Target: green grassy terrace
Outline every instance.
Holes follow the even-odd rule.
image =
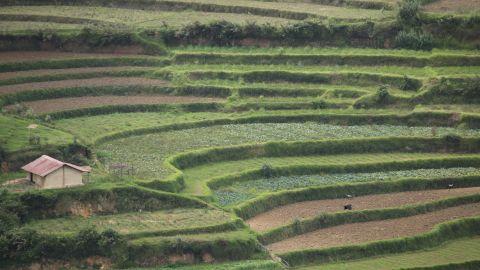
[[[480,237],[471,237],[473,238],[455,240],[445,243],[438,247],[420,251],[404,253],[393,255],[389,255],[376,258],[355,261],[343,263],[338,263],[321,265],[321,269],[332,270],[344,270],[348,269],[371,270],[390,270],[405,269],[425,267],[431,267],[439,265],[458,264],[478,260],[480,253]],[[303,270],[308,270],[319,269],[320,266],[312,266],[310,267],[303,267],[297,268]],[[456,269],[453,265],[451,269]]]

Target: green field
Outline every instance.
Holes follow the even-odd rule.
[[[32,129],[27,129],[28,126],[37,122],[0,115],[0,124],[3,128],[0,131],[0,141],[5,148],[6,151],[15,151],[27,148],[32,148],[37,146],[29,143],[29,137],[39,136],[41,145],[50,145],[48,144],[57,145],[68,144],[73,142],[74,138],[71,134],[54,129],[41,125],[36,125],[39,127]]]
[[[214,209],[179,209],[151,212],[146,211],[135,213],[129,213],[113,215],[104,215],[85,217],[73,217],[53,219],[41,220],[25,224],[25,228],[42,231],[46,231],[50,234],[72,234],[89,227],[93,227],[99,229],[112,229],[122,234],[135,234],[156,231],[167,231],[187,229],[217,225],[231,221],[231,216],[227,213],[223,211]]]
[[[120,162],[128,160],[138,169],[140,178],[145,177],[166,177],[169,172],[163,165],[164,159],[173,154],[199,148],[215,146],[224,146],[248,143],[256,143],[272,141],[310,140],[332,138],[372,137],[405,136],[432,136],[432,128],[422,127],[388,126],[384,125],[346,126],[328,125],[310,122],[312,123],[293,123],[277,124],[273,123],[261,124],[227,125],[180,130],[125,138],[99,145],[99,154],[104,155],[108,163]],[[467,130],[448,128],[437,128],[436,137],[454,133],[464,136],[477,136],[479,130]],[[110,116],[107,117],[102,117],[107,122]],[[210,134],[216,134],[216,137],[211,137]],[[149,121],[146,116],[142,120]],[[107,124],[100,127],[108,128]],[[125,123],[129,118],[125,118]]]
[[[419,267],[429,267],[439,265],[461,263],[477,260],[480,255],[479,251],[480,244],[480,240],[477,236],[473,238],[464,239],[448,242],[440,246],[440,247],[429,250],[413,252],[365,260],[355,261],[347,263],[329,264],[318,266],[307,267],[299,269],[325,269],[331,270],[350,269],[360,269],[364,270],[375,269],[389,270],[398,269],[405,269]]]

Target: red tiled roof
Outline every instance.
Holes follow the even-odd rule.
[[[41,157],[26,165],[21,168],[26,171],[43,177],[60,168],[64,166],[67,166],[82,172],[89,172],[90,169],[63,162],[55,159],[46,155],[42,155]]]

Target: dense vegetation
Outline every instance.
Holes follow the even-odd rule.
[[[4,0],[0,7],[0,264],[8,269],[39,266],[56,269],[244,269],[380,269],[478,269],[480,222],[478,215],[480,178],[480,55],[479,50],[480,7],[476,1],[424,0],[303,0],[299,1],[215,0],[88,0]],[[91,166],[92,172],[81,187],[44,190],[27,181],[20,167],[44,154],[82,166]],[[348,230],[372,237],[349,244],[316,246],[315,232]],[[401,228],[423,225],[424,230],[398,232],[394,236],[376,237],[375,230],[361,231],[365,222],[399,222]],[[305,244],[296,243],[279,252],[274,245],[312,235]],[[289,218],[263,230],[255,229],[267,224],[273,212]],[[359,200],[379,197],[377,206],[361,208]],[[397,200],[400,195],[412,199],[385,206],[382,200]],[[428,215],[440,215],[431,225]],[[311,207],[328,204],[333,210]],[[456,210],[454,216],[440,216]],[[417,217],[420,224],[408,224]],[[381,232],[393,232],[387,225]]]

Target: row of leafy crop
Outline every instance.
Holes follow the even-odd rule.
[[[444,138],[386,138],[333,140],[302,142],[272,142],[263,144],[234,146],[232,147],[212,148],[184,153],[171,157],[165,161],[165,166],[169,167],[173,172],[165,181],[154,181],[144,184],[151,187],[160,188],[167,184],[182,188],[185,184],[182,169],[197,166],[204,164],[229,160],[236,160],[260,157],[298,156],[334,154],[388,152],[399,151],[423,152],[441,151],[462,152],[473,152],[478,151],[478,139],[472,138],[462,138],[454,136],[448,136]],[[271,169],[272,176],[275,172],[281,175],[304,174],[312,174],[322,172],[349,172],[354,171],[365,172],[388,169],[393,170],[397,169],[422,168],[434,165],[434,167],[445,166],[451,167],[458,166],[458,161],[473,166],[479,160],[473,157],[464,159],[426,160],[422,162],[395,162],[383,164],[360,164],[352,167],[344,166],[299,166]],[[244,172],[245,173],[218,179],[210,179],[209,186],[213,188],[237,181],[248,180],[265,176],[265,172],[261,169]]]
[[[458,167],[466,164],[459,164],[453,167],[432,168],[438,166],[445,166],[449,164],[443,163],[436,160],[426,164],[428,168],[395,170],[391,171],[386,170],[369,172],[357,172],[337,173],[306,175],[288,175],[288,173],[297,173],[293,170],[287,171],[283,168],[287,175],[277,176],[268,176],[276,173],[276,169],[270,170],[265,170],[269,175],[249,180],[248,179],[242,179],[238,176],[221,177],[225,179],[237,177],[239,180],[231,183],[218,181],[222,178],[211,179],[207,184],[214,192],[216,201],[222,206],[231,207],[238,204],[244,205],[245,201],[250,200],[256,197],[264,198],[264,193],[274,193],[281,192],[285,190],[299,189],[317,186],[324,186],[351,183],[357,183],[377,181],[389,181],[414,178],[425,179],[463,177],[480,175],[480,168],[470,167]],[[365,169],[367,167],[351,166],[347,168],[342,166],[341,170]],[[382,167],[388,170],[388,166],[383,162]],[[406,165],[412,164],[402,163]],[[256,202],[256,200],[251,201]]]
[[[209,188],[217,191],[215,195],[222,194],[222,190],[229,190],[228,186],[235,184],[240,185],[245,182],[249,182],[258,179],[271,179],[271,177],[283,177],[303,175],[322,174],[361,174],[407,170],[428,170],[446,168],[446,169],[453,168],[460,166],[471,167],[475,166],[479,160],[479,157],[472,156],[468,157],[454,157],[436,158],[399,161],[379,161],[374,163],[338,165],[322,165],[310,164],[273,167],[266,165],[260,169],[246,170],[239,173],[207,179],[206,184]],[[257,195],[254,190],[249,190],[250,194],[229,192],[226,194],[237,194],[245,198],[240,197],[240,200],[248,199],[248,197]],[[317,186],[325,184],[305,183],[304,186]],[[254,209],[261,206],[253,205]],[[353,182],[362,182],[362,180],[352,181]],[[371,182],[377,179],[370,179]],[[219,189],[223,187],[227,187],[224,189]],[[269,193],[274,191],[268,190]]]
[[[244,145],[225,147],[215,147],[183,153],[170,158],[169,162],[179,169],[184,169],[199,166],[205,164],[219,162],[229,160],[229,161],[262,157],[277,157],[298,156],[361,153],[390,152],[400,151],[415,152],[434,152],[438,151],[451,152],[474,153],[478,150],[480,145],[479,138],[464,138],[453,135],[448,135],[441,138],[405,137],[375,138],[307,141],[279,142],[270,142],[262,144]]]
[[[270,244],[299,235],[314,231],[320,229],[346,224],[391,219],[406,217],[437,211],[447,208],[452,207],[480,202],[480,195],[476,194],[472,195],[446,199],[424,204],[419,204],[395,208],[391,208],[344,212],[328,214],[322,214],[312,218],[300,220],[262,233],[259,237],[260,241],[265,244]]]
[[[127,130],[104,136],[96,140],[95,144],[101,144],[112,140],[134,136],[150,134],[167,131],[221,125],[236,124],[259,123],[285,123],[308,122],[315,122],[336,125],[370,125],[374,124],[416,126],[456,126],[460,125],[466,128],[476,128],[480,127],[480,119],[475,115],[462,114],[460,115],[444,112],[417,112],[406,114],[330,114],[301,113],[294,112],[272,115],[261,115],[233,118],[226,118],[189,122]]]
[[[474,218],[467,218],[444,223],[438,225],[431,231],[427,233],[415,236],[395,239],[378,241],[360,245],[356,245],[337,247],[322,249],[314,249],[297,251],[281,254],[280,257],[286,261],[292,266],[327,263],[332,262],[352,260],[389,254],[392,254],[428,248],[435,247],[447,241],[464,237],[475,236],[480,234],[480,218],[476,217]]]
[[[309,65],[348,65],[371,66],[379,65],[388,66],[388,65],[421,67],[430,66],[476,66],[480,64],[480,57],[475,56],[457,55],[436,55],[428,57],[405,56],[383,55],[360,55],[326,54],[322,55],[310,54],[253,54],[221,53],[189,53],[177,52],[174,56],[173,61],[177,64],[227,64],[250,64],[261,65],[284,64]]]

